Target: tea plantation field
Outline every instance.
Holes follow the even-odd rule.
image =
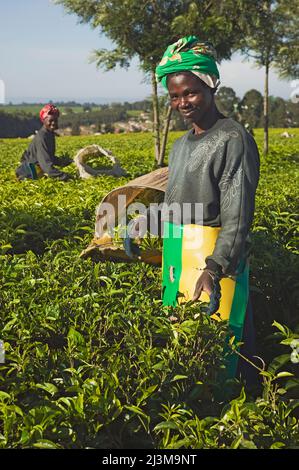
[[[88,180],[75,179],[66,183],[46,179],[18,183],[13,174],[21,154],[28,144],[26,139],[0,139],[0,337],[5,347],[5,361],[0,366],[0,448],[246,448],[293,448],[299,446],[298,406],[299,392],[298,231],[298,169],[299,129],[291,129],[292,138],[280,138],[281,129],[270,129],[270,155],[262,160],[253,233],[253,251],[251,259],[251,287],[261,368],[261,387],[256,391],[244,389],[239,381],[227,385],[225,396],[217,378],[224,365],[223,348],[227,337],[226,324],[212,320],[200,312],[200,305],[180,307],[171,313],[162,307],[160,299],[160,269],[142,264],[131,265],[109,262],[98,264],[78,257],[93,237],[95,208],[109,190],[153,169],[153,140],[150,134],[111,135],[57,138],[57,154],[73,156],[82,147],[94,143],[111,150],[129,174],[127,178],[100,177]],[[261,151],[263,134],[257,129],[254,135]],[[181,134],[171,133],[169,146]],[[76,174],[71,165],[67,170]],[[169,321],[170,314],[178,319]]]

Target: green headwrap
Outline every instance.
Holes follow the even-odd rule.
[[[216,86],[217,79],[219,79],[219,72],[216,63],[216,52],[211,44],[202,42],[195,36],[185,36],[169,46],[165,52],[160,63],[156,68],[156,77],[158,81],[161,81],[163,86],[167,89],[167,75],[174,73],[185,71],[189,71],[192,72],[207,83],[211,87]]]

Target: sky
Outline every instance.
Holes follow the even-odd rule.
[[[89,61],[92,50],[99,48],[113,49],[113,43],[88,25],[79,24],[76,15],[67,15],[61,6],[56,5],[50,0],[0,0],[0,103],[38,102],[75,100],[81,102],[93,101],[98,103],[122,101],[136,101],[150,97],[151,89],[139,67],[137,58],[132,61],[129,70],[118,68],[113,71],[105,72]],[[253,87],[263,93],[264,74],[262,69],[257,69],[252,62],[245,62],[241,55],[235,54],[230,61],[223,61],[219,67],[222,86],[231,86],[240,98]],[[281,81],[273,70],[270,74],[270,94],[288,99],[293,91],[290,81]]]

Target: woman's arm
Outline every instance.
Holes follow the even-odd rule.
[[[234,274],[239,262],[245,246],[245,241],[250,229],[253,219],[255,203],[255,194],[259,177],[259,156],[257,147],[253,138],[244,131],[244,133],[240,132],[238,136],[234,137],[228,142],[225,167],[219,183],[221,228],[213,253],[206,259],[207,267],[212,269],[213,266],[219,265],[222,269],[222,274]]]

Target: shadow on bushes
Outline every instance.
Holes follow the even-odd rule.
[[[75,214],[71,214],[66,211],[56,210],[42,207],[38,208],[33,207],[30,213],[10,208],[9,213],[2,214],[0,228],[0,244],[5,245],[9,244],[12,246],[5,252],[9,254],[21,254],[31,250],[36,254],[41,255],[45,252],[46,247],[49,242],[64,238],[83,237],[86,233],[86,226],[90,225],[90,221],[84,218],[91,214],[82,214],[82,211]],[[85,226],[83,231],[81,226]],[[91,233],[93,228],[91,225]]]
[[[293,330],[299,323],[298,296],[298,279],[299,257],[284,247],[283,243],[279,241],[266,231],[252,233],[253,247],[251,261],[251,268],[250,289],[253,306],[257,340],[258,355],[268,362],[270,360],[281,352],[281,347],[277,345],[277,341],[273,342],[270,337],[273,333],[273,327],[271,326],[274,320],[287,326]]]

